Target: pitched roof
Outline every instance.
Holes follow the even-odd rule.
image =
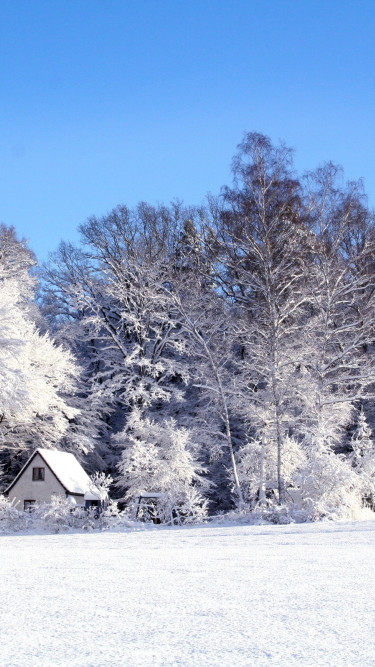
[[[53,449],[37,449],[31,456],[25,465],[7,489],[5,493],[7,493],[19,478],[35,456],[39,454],[58,480],[69,494],[84,495],[91,491],[92,494],[93,490],[91,481],[89,477],[73,454]]]
[[[54,473],[66,490],[71,493],[84,494],[90,489],[91,482],[89,476],[84,470],[81,465],[72,453],[64,452],[58,450],[38,449],[37,451]]]

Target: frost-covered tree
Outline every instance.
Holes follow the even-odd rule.
[[[356,427],[351,438],[350,443],[352,451],[349,457],[353,467],[359,477],[359,482],[364,502],[373,509],[375,509],[375,448],[371,430],[368,424],[365,413],[362,406],[359,412]]]
[[[120,450],[112,445],[111,435],[123,429],[133,409],[138,409],[146,416],[149,412],[161,410],[168,403],[171,415],[178,410],[177,405],[181,402],[187,377],[186,367],[182,360],[176,326],[163,282],[180,213],[178,205],[169,210],[163,207],[155,208],[141,204],[134,212],[120,206],[102,219],[91,218],[81,229],[83,244],[81,250],[62,245],[52,265],[47,268],[45,274],[47,285],[45,305],[56,303],[53,320],[63,338],[71,342],[85,370],[85,386],[80,393],[80,402],[88,405],[88,413],[96,404],[98,420],[90,420],[97,430],[95,452],[106,439],[106,445],[100,455],[105,465],[114,473]],[[81,420],[77,428],[77,437],[88,428]]]
[[[96,472],[90,476],[90,488],[95,495],[99,495],[100,501],[106,501],[109,497],[109,493],[110,487],[113,482],[113,478],[109,475],[107,475],[103,472]]]
[[[308,286],[310,311],[301,334],[304,345],[304,358],[301,364],[301,390],[305,407],[302,416],[303,428],[312,447],[321,451],[337,447],[342,441],[344,427],[350,423],[354,404],[370,393],[373,379],[375,357],[368,348],[372,344],[374,328],[374,275],[367,270],[367,257],[375,250],[368,233],[361,247],[346,242],[354,229],[362,226],[364,213],[363,196],[358,184],[352,183],[343,188],[339,181],[340,171],[330,163],[308,176],[308,206],[310,216],[313,222],[314,242],[311,252],[312,261],[310,266]]]
[[[199,390],[203,400],[196,404],[196,419],[203,433],[209,427],[211,432],[211,441],[208,454],[215,456],[224,448],[228,450],[233,488],[238,503],[244,503],[238,476],[231,421],[231,413],[236,400],[235,370],[231,314],[224,301],[214,290],[201,287],[202,276],[175,276],[170,295],[184,348],[189,361],[189,373],[193,386]],[[212,419],[213,413],[217,417]]]
[[[284,502],[284,481],[282,475],[282,444],[295,417],[299,397],[294,390],[294,377],[301,351],[301,342],[298,335],[306,299],[304,290],[309,239],[300,184],[292,175],[292,152],[284,146],[274,147],[267,137],[254,133],[246,136],[233,163],[234,187],[223,191],[224,204],[216,214],[216,223],[209,242],[218,261],[216,277],[219,286],[236,305],[237,311],[236,329],[242,356],[243,382],[243,406],[247,421],[261,434],[267,427],[267,435],[277,454],[274,478],[277,482],[279,501]]]
[[[276,501],[275,492],[276,486],[275,479],[276,459],[277,453],[272,442],[267,436],[266,428],[261,437],[254,438],[241,447],[238,454],[239,462],[239,477],[243,488],[246,501],[251,507],[261,507]],[[292,437],[286,436],[283,441],[282,449],[283,453],[281,471],[286,490],[284,502],[292,506],[299,499],[294,497],[294,491],[297,485],[297,478],[302,468],[306,468],[307,460],[306,455],[300,442]]]
[[[120,476],[117,484],[126,491],[126,498],[135,500],[144,492],[159,494],[156,502],[158,515],[166,522],[175,514],[190,520],[196,516],[203,517],[207,505],[199,490],[208,486],[202,475],[204,471],[196,456],[197,445],[191,441],[191,435],[187,429],[178,428],[174,419],[157,421],[143,416],[139,409],[134,409],[124,430],[115,437],[122,450],[121,460],[118,465]]]
[[[72,391],[77,370],[71,354],[55,344],[48,333],[42,333],[36,324],[41,321],[36,307],[31,301],[35,284],[30,272],[35,262],[32,253],[28,252],[24,242],[18,242],[13,231],[2,227],[0,233],[0,371],[2,379],[0,386],[0,456],[5,475],[4,482],[8,481],[30,450],[38,446],[49,447],[59,442],[69,425],[69,419],[74,417],[75,412],[66,399],[66,395]]]
[[[352,458],[355,465],[359,465],[363,459],[375,454],[373,439],[371,430],[367,422],[366,416],[362,407],[358,415],[358,418],[355,430],[352,436],[350,443],[353,454]]]
[[[267,137],[256,133],[246,135],[233,162],[234,186],[223,189],[221,198],[209,198],[207,209],[188,209],[179,204],[155,207],[142,203],[133,210],[121,205],[102,218],[90,218],[81,228],[82,244],[79,249],[63,243],[50,266],[45,270],[43,308],[55,339],[71,348],[82,370],[71,404],[78,412],[71,417],[62,445],[92,453],[90,468],[120,476],[122,485],[131,495],[156,486],[162,475],[184,469],[187,451],[193,458],[192,467],[203,464],[213,485],[209,490],[199,486],[198,479],[184,487],[186,494],[210,493],[216,510],[245,500],[252,507],[265,504],[272,494],[279,503],[299,505],[308,517],[325,516],[346,507],[347,514],[372,493],[372,453],[365,454],[365,433],[352,442],[352,455],[348,455],[348,435],[358,403],[364,402],[373,429],[374,331],[375,240],[374,221],[358,184],[340,185],[338,168],[328,164],[299,181],[294,174],[291,151],[283,145],[274,146]],[[4,377],[15,372],[9,359],[18,357],[19,338],[13,331],[18,314],[7,325],[7,295],[15,272],[10,270],[4,290],[3,330],[8,326],[7,341],[3,348]],[[21,381],[2,400],[22,404],[24,388]],[[33,293],[27,253],[23,246],[24,274]],[[9,234],[7,256],[13,258]],[[187,437],[185,449],[177,444]],[[158,492],[167,498],[166,486]]]
[[[304,511],[310,520],[316,520],[326,517],[339,519],[358,518],[361,512],[362,502],[361,484],[358,476],[345,456],[336,454],[331,450],[318,451],[314,449],[308,451],[306,462],[297,472],[294,477],[295,483],[299,490],[300,498],[298,507]]]
[[[26,241],[18,239],[14,228],[0,224],[0,282],[12,280],[18,285],[22,285],[22,289],[19,295],[19,299],[22,299],[24,305],[31,309],[33,308],[33,301],[35,294],[36,282],[36,277],[33,271],[37,264],[35,256],[28,246]]]

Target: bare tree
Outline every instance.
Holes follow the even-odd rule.
[[[282,476],[282,443],[292,421],[291,405],[295,399],[292,380],[300,354],[298,332],[305,303],[305,262],[309,244],[309,234],[305,222],[305,215],[300,184],[292,176],[292,153],[285,146],[273,147],[267,137],[254,133],[246,136],[233,163],[234,187],[223,191],[224,204],[216,215],[216,223],[212,232],[206,235],[212,252],[219,262],[216,277],[218,287],[237,305],[239,315],[237,329],[243,350],[243,367],[247,377],[248,392],[246,398],[249,417],[261,432],[267,423],[267,431],[277,450],[277,484],[280,504],[284,502],[284,488]]]
[[[305,399],[304,426],[317,447],[332,448],[342,440],[343,428],[350,422],[353,405],[364,397],[374,394],[371,390],[374,374],[374,356],[370,351],[374,335],[374,274],[371,263],[375,248],[373,240],[373,222],[366,208],[361,185],[357,183],[349,183],[346,187],[340,184],[341,170],[330,163],[307,176],[308,208],[313,223],[314,239],[308,286],[311,310],[303,332],[305,352],[304,368]]]

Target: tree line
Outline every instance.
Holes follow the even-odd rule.
[[[114,495],[134,499],[143,491],[159,493],[159,513],[164,517],[177,509],[183,517],[232,510],[268,512],[277,508],[309,520],[325,516],[354,516],[363,506],[374,507],[375,452],[370,431],[374,424],[374,310],[375,250],[374,218],[360,182],[344,183],[342,170],[330,162],[298,179],[294,171],[292,150],[258,133],[246,134],[233,160],[233,184],[198,208],[176,201],[167,206],[141,203],[133,210],[121,204],[104,217],[91,217],[80,227],[81,245],[62,244],[39,273],[39,292],[34,255],[10,228],[0,228],[0,374],[0,411],[2,482],[6,485],[36,446],[55,446],[75,453],[88,469],[105,471],[115,479]]]

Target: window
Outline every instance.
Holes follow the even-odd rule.
[[[34,481],[44,481],[45,477],[45,468],[43,467],[35,467],[33,468],[32,479]]]
[[[27,511],[32,512],[36,501],[34,500],[24,500],[24,511]]]

